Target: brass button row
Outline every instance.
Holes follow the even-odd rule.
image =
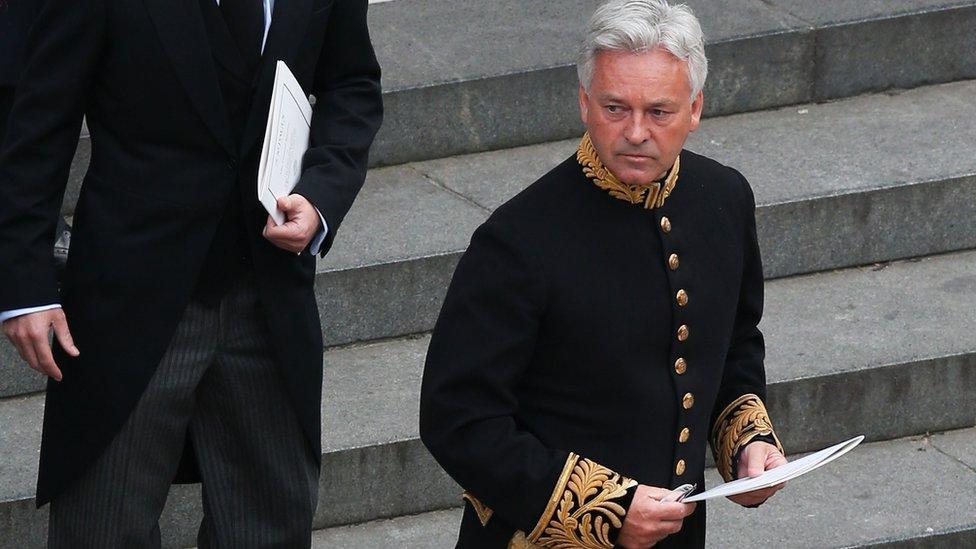
[[[688,302],[688,296],[687,292],[683,289],[679,289],[676,295],[676,301],[679,306],[682,307],[686,306]]]
[[[685,289],[679,289],[675,297],[678,307],[685,307],[688,303],[688,295]],[[676,271],[681,263],[678,254],[670,253],[667,263],[670,271]],[[680,356],[675,362],[674,367],[676,374],[683,375],[687,370],[687,361]],[[689,338],[689,327],[683,324],[678,328],[677,337],[678,341],[683,342]],[[682,400],[682,405],[685,410],[691,409],[694,404],[694,395],[686,392]],[[661,229],[664,233],[670,233],[672,226],[670,221],[666,216],[662,216],[660,223]],[[676,475],[680,476],[684,474],[686,469],[686,462],[681,459],[676,462],[675,471]],[[678,438],[680,443],[686,443],[690,437],[690,429],[686,427],[681,430]]]

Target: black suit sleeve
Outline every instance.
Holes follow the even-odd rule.
[[[637,483],[567,450],[547,447],[536,436],[520,427],[515,418],[519,407],[517,386],[530,363],[546,302],[546,289],[542,272],[503,230],[489,222],[477,230],[468,249],[458,265],[429,346],[421,393],[420,416],[421,438],[438,462],[461,485],[485,524],[494,512],[536,546],[564,546],[611,547]],[[558,505],[573,509],[584,508],[583,503],[591,503],[592,516],[561,520]],[[585,495],[574,489],[584,485],[594,489]]]
[[[102,43],[104,21],[103,6],[99,0],[47,0],[29,35],[26,65],[10,117],[0,159],[0,311],[58,302],[53,250],[57,220],[72,159],[78,142],[89,89]]]
[[[736,461],[744,446],[758,437],[773,441],[782,450],[765,408],[766,384],[764,365],[765,348],[763,335],[758,326],[762,316],[764,300],[764,278],[756,228],[754,195],[749,184],[739,172],[733,170],[741,193],[743,266],[736,317],[719,392],[713,412],[711,444],[718,470],[727,481],[736,478]]]
[[[336,0],[328,20],[324,43],[316,71],[312,92],[316,99],[311,125],[311,145],[304,157],[304,172],[294,192],[303,195],[319,210],[327,223],[329,231],[319,253],[324,256],[331,247],[338,229],[365,180],[369,148],[382,121],[383,113],[380,80],[381,72],[371,43],[367,25],[367,0]]]

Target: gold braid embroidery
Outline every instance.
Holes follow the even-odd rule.
[[[624,497],[628,490],[636,486],[638,482],[622,476],[590,460],[582,459],[571,452],[544,514],[528,537],[518,531],[510,543],[510,547],[542,547],[564,549],[578,548],[591,549],[612,549],[611,532],[621,529],[626,512],[623,506],[613,500]]]
[[[587,132],[582,139],[577,152],[577,159],[583,169],[584,174],[593,181],[600,188],[608,192],[611,196],[628,202],[632,204],[643,204],[645,209],[660,208],[671,194],[677,182],[680,166],[680,154],[665,179],[663,192],[661,188],[661,182],[654,182],[644,185],[630,185],[622,182],[604,166],[597,153]]]
[[[477,516],[482,526],[487,526],[487,524],[493,514],[493,510],[480,501],[480,500],[468,491],[464,491],[462,495],[462,499],[468,501],[471,505]]]
[[[745,394],[728,405],[718,417],[712,431],[712,450],[718,471],[726,481],[734,480],[733,462],[740,449],[759,435],[772,436],[778,449],[785,455],[785,451],[775,433],[766,409],[760,398],[754,394]]]

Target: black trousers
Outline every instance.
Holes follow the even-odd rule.
[[[319,469],[284,388],[253,279],[245,276],[215,307],[191,302],[152,380],[125,425],[93,467],[65,492],[51,501],[48,546],[52,549],[157,548],[162,544],[158,521],[189,433],[203,480],[203,519],[196,542],[201,547],[308,549],[311,542],[312,521],[317,502]]]

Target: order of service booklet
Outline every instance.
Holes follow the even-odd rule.
[[[289,195],[299,180],[302,169],[302,159],[309,145],[310,127],[312,107],[297,80],[284,62],[279,60],[277,64],[269,113],[258,172],[258,199],[278,225],[285,223],[285,216],[277,207],[277,198]]]
[[[688,503],[735,495],[766,488],[791,480],[808,473],[833,461],[850,451],[863,441],[865,437],[861,435],[811,454],[786,464],[767,471],[761,475],[754,477],[739,479],[720,485],[696,495],[685,498],[684,502]]]

